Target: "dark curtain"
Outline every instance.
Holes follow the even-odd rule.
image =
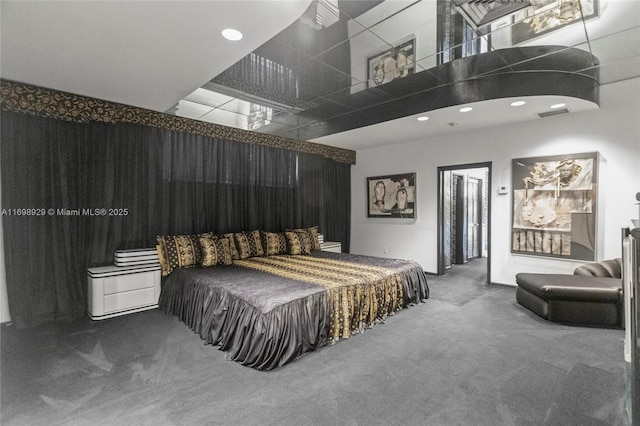
[[[17,326],[26,327],[57,320],[68,320],[84,316],[86,309],[86,267],[112,263],[114,249],[154,247],[156,235],[210,232],[217,233],[259,229],[277,231],[287,228],[317,226],[327,240],[342,241],[345,252],[349,246],[350,212],[350,165],[335,162],[324,157],[260,145],[223,140],[132,124],[75,123],[3,111],[1,125],[2,202],[8,298],[12,319]]]
[[[299,154],[299,175],[301,198],[299,211],[301,212],[300,225],[304,227],[319,225],[320,232],[324,234],[326,241],[341,241],[343,252],[349,252],[350,242],[350,221],[351,215],[350,204],[351,192],[350,181],[350,168],[343,164],[331,161],[319,161],[316,156],[305,154]],[[331,176],[330,180],[325,178]]]

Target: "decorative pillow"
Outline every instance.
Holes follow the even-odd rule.
[[[278,233],[264,232],[264,230],[261,234],[262,241],[264,245],[264,253],[268,256],[272,255],[287,254],[287,241],[284,233]]]
[[[318,232],[318,228],[319,227],[315,226],[313,227],[300,229],[296,229],[286,230],[289,231],[298,232],[302,232],[306,233],[309,239],[311,244],[311,248],[315,250],[320,250],[321,248],[319,240]]]
[[[300,231],[299,232],[293,231],[285,231],[285,235],[287,240],[287,250],[288,254],[297,255],[301,255],[310,254],[311,250],[311,243],[307,233]]]
[[[159,258],[164,265],[161,263],[162,276],[169,275],[172,271],[178,268],[184,268],[196,266],[201,262],[201,254],[197,235],[178,235],[174,236],[157,236]]]
[[[235,238],[236,246],[240,259],[245,259],[250,257],[263,256],[264,254],[262,242],[261,243],[260,231],[256,230],[248,233],[243,232],[234,234]]]
[[[161,269],[162,276],[166,276],[171,272],[169,271],[168,270],[168,264],[166,260],[165,259],[164,250],[159,243],[157,244],[156,245],[156,249]]]
[[[234,233],[226,233],[219,236],[220,237],[226,237],[229,241],[229,243],[233,260],[238,260],[240,259],[239,252],[238,252],[235,240]]]
[[[199,236],[199,242],[202,255],[201,266],[206,267],[220,265],[232,265],[232,256],[229,239],[225,237],[221,237],[208,234]]]
[[[315,250],[321,250],[320,242],[319,241],[318,228],[319,227],[315,226],[307,229],[311,243],[311,248]]]

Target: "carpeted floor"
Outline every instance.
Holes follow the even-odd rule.
[[[310,354],[276,371],[260,372],[224,359],[224,353],[204,343],[177,319],[156,310],[98,322],[87,319],[24,331],[6,325],[1,328],[1,425],[624,425],[628,424],[622,330],[567,326],[546,322],[515,303],[515,288],[483,284],[472,269],[482,264],[458,266],[443,277],[430,277],[431,300],[390,317],[386,322],[342,342]]]
[[[468,263],[461,265],[453,265],[452,268],[446,271],[444,276],[438,277],[434,277],[428,282],[446,287],[446,291],[437,292],[433,296],[440,300],[460,306],[464,305],[476,299],[487,292],[499,287],[486,285],[487,277],[487,258],[472,259]]]

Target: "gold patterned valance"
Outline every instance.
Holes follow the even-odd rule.
[[[355,164],[355,151],[343,149],[315,143],[255,132],[199,121],[144,109],[39,87],[0,79],[0,108],[11,111],[32,114],[62,120],[87,123],[93,121],[113,123],[127,123],[140,124],[175,131],[179,131],[211,137],[220,138],[237,142],[257,144],[322,156],[342,163]]]

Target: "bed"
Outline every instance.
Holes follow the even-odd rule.
[[[175,315],[208,344],[219,346],[227,358],[259,370],[270,370],[284,365],[320,347],[337,342],[376,324],[397,311],[427,300],[429,292],[425,273],[417,263],[410,261],[312,250],[309,254],[301,255],[282,254],[257,256],[238,260],[221,267],[201,268],[179,268],[163,278],[159,305],[169,314]]]

